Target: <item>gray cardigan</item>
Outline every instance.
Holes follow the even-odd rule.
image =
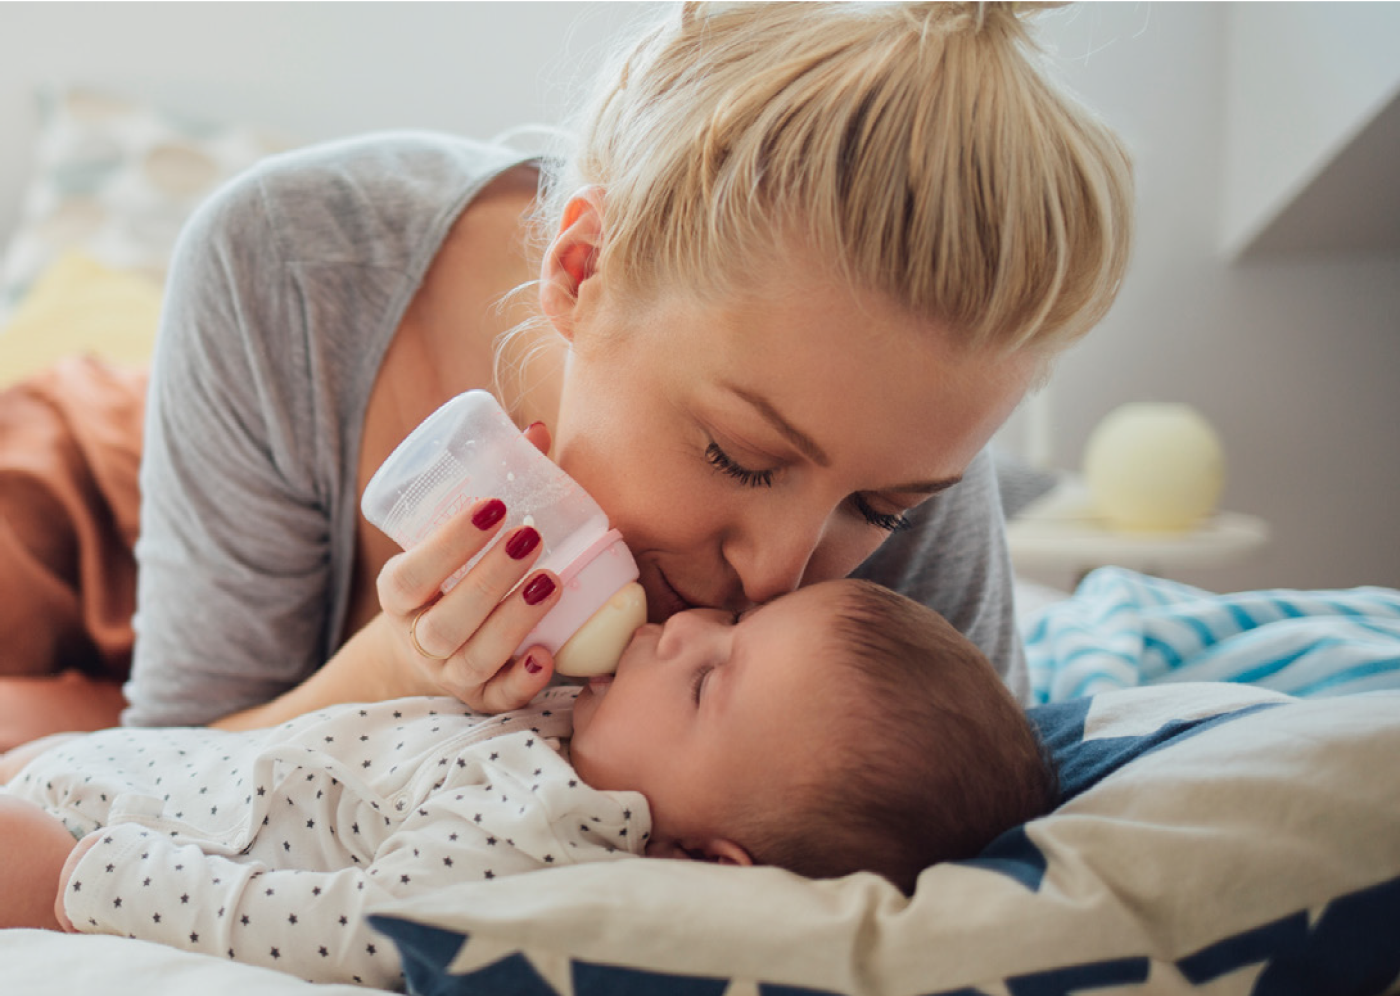
[[[349,607],[357,510],[357,470],[363,420],[377,370],[403,313],[454,220],[487,181],[522,158],[514,151],[450,136],[426,133],[386,133],[321,145],[272,158],[224,187],[196,212],[177,245],[152,370],[143,465],[135,651],[124,722],[135,725],[193,725],[266,701],[305,679],[334,652]],[[1026,690],[1024,659],[1014,626],[1004,529],[991,462],[985,452],[974,461],[961,484],[921,508],[916,529],[895,536],[859,571],[937,608],[984,649],[1022,699]]]

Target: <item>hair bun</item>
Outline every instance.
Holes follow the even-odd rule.
[[[910,4],[911,8],[922,14],[921,20],[925,26],[945,35],[964,33],[978,34],[995,25],[1017,28],[1022,20],[1045,10],[1067,6],[1066,2],[1024,2],[1017,0],[1006,2],[989,2],[983,0],[979,2],[929,2]]]

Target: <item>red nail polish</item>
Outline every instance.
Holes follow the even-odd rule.
[[[535,577],[523,589],[522,596],[528,605],[537,605],[548,597],[555,590],[555,583],[549,576],[541,574]]]
[[[482,530],[486,530],[497,524],[504,517],[506,510],[504,503],[498,499],[491,499],[474,513],[472,517],[473,525]]]
[[[542,421],[537,420],[531,423],[527,426],[526,431],[528,431],[537,427],[542,427],[546,424]]]
[[[535,549],[540,540],[540,535],[537,530],[529,526],[525,526],[516,531],[506,542],[506,552],[512,559],[521,560]]]
[[[535,659],[533,655],[528,655],[523,665],[526,672],[532,674],[537,674],[542,670],[542,666]]]

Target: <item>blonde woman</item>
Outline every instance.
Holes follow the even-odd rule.
[[[528,702],[552,677],[549,653],[510,651],[557,597],[557,579],[532,569],[537,538],[522,526],[440,601],[437,585],[501,528],[488,502],[404,554],[360,517],[358,500],[371,474],[413,427],[455,393],[489,386],[537,444],[596,496],[637,556],[653,621],[694,605],[740,610],[812,582],[858,572],[934,606],[981,647],[1016,693],[1025,689],[999,505],[984,445],[1058,353],[1108,309],[1125,268],[1130,235],[1131,169],[1118,140],[1039,69],[1022,4],[681,4],[605,68],[561,161],[533,162],[501,148],[438,134],[381,134],[277,157],[222,191],[191,222],[177,253],[152,379],[144,454],[135,649],[126,723],[265,726],[334,702],[450,692],[477,709],[506,710]]]

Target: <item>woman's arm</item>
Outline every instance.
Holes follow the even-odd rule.
[[[135,725],[205,724],[288,695],[263,721],[330,699],[361,698],[374,687],[375,654],[354,649],[323,667],[342,641],[356,507],[355,477],[365,397],[404,306],[454,218],[501,154],[468,143],[411,136],[375,136],[305,150],[265,162],[206,201],[183,232],[174,257],[152,372],[142,469],[136,643],[125,722]]]
[[[446,595],[441,594],[442,583],[490,542],[500,530],[500,515],[492,515],[500,502],[486,498],[442,525],[419,545],[390,559],[379,576],[378,589],[383,610],[354,636],[314,675],[274,700],[217,720],[213,726],[230,730],[266,727],[335,703],[384,700],[412,695],[453,695],[480,712],[498,712],[524,705],[545,687],[553,673],[553,656],[543,647],[531,648],[517,660],[511,657],[517,645],[559,598],[558,578],[548,571],[529,571],[540,550],[527,541],[539,536],[530,526],[519,527],[496,543]]]

